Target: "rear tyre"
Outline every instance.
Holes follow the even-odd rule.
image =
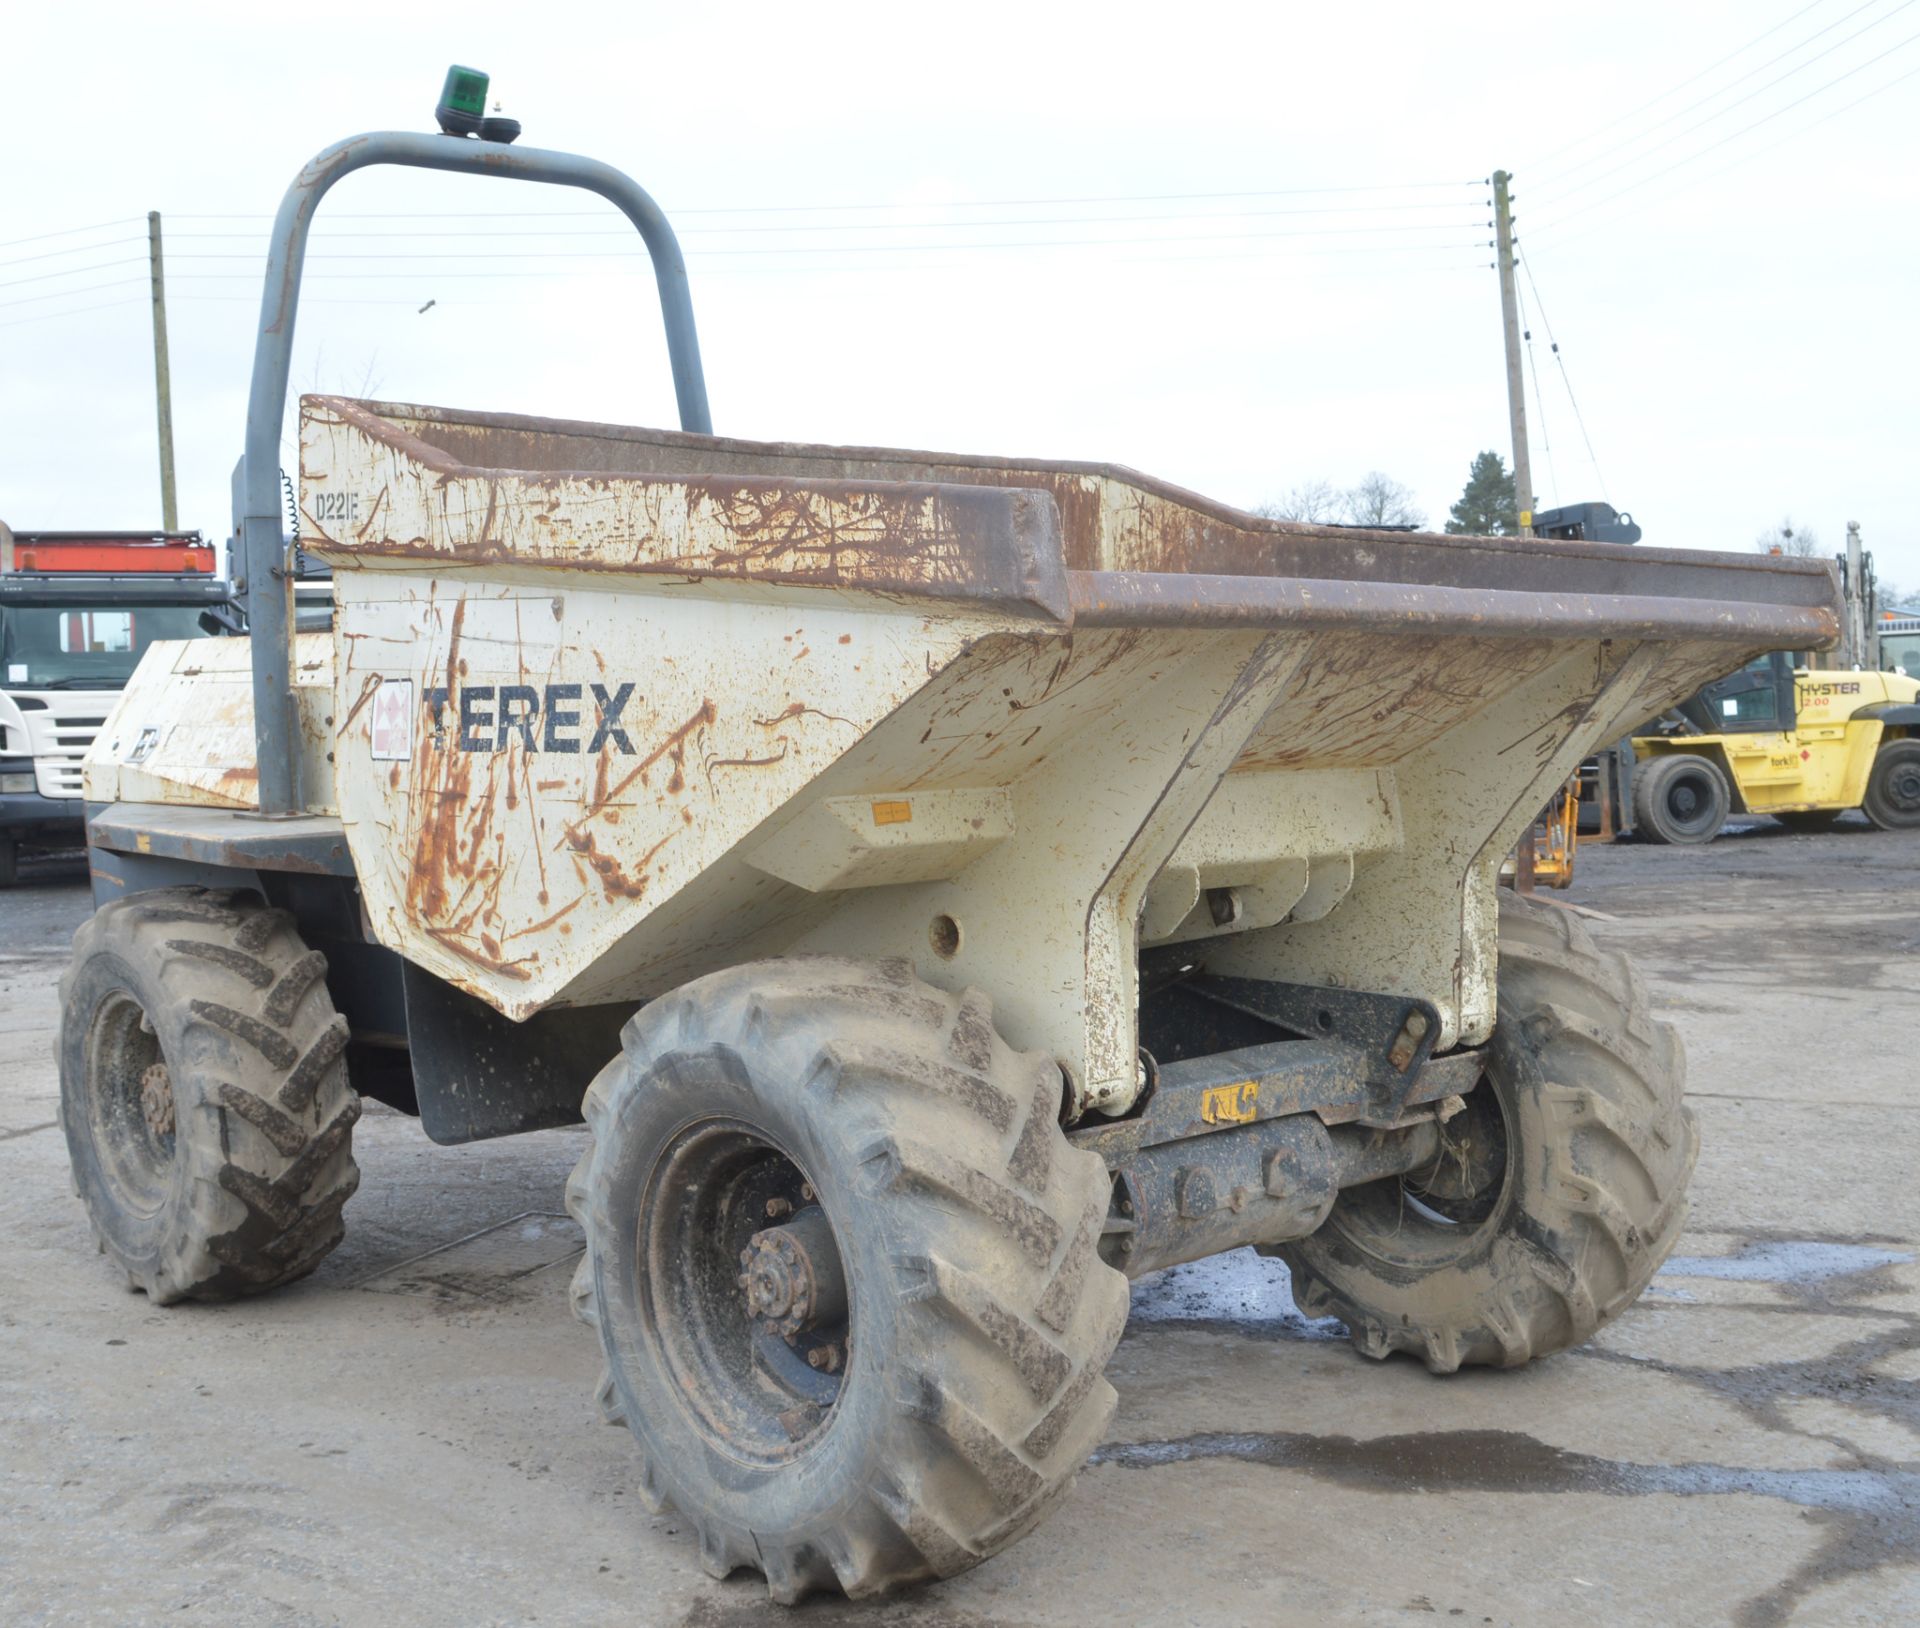
[[[1500,902],[1498,1015],[1484,1076],[1451,1123],[1441,1163],[1412,1175],[1347,1189],[1317,1233],[1279,1250],[1293,1271],[1295,1299],[1304,1313],[1340,1317],[1361,1353],[1377,1359],[1405,1350],[1441,1374],[1466,1365],[1515,1366],[1581,1343],[1638,1297],[1679,1236],[1699,1140],[1684,1102],[1684,1054],[1673,1028],[1650,1019],[1644,988],[1624,955],[1600,952],[1571,912],[1505,893]]]
[[[1712,760],[1687,753],[1653,759],[1635,778],[1633,794],[1637,830],[1644,838],[1661,844],[1694,845],[1711,842],[1721,831],[1731,806],[1731,792],[1724,775]]]
[[[1903,738],[1883,743],[1876,755],[1862,807],[1870,821],[1883,830],[1911,829],[1920,827],[1920,739]]]
[[[639,1012],[584,1102],[593,1142],[567,1185],[567,1206],[586,1231],[587,1253],[573,1285],[575,1312],[597,1329],[606,1363],[599,1399],[608,1421],[627,1424],[640,1446],[639,1489],[653,1508],[676,1507],[697,1532],[702,1564],[715,1576],[756,1567],[781,1603],[833,1587],[859,1598],[966,1570],[1022,1536],[1064,1495],[1116,1405],[1102,1370],[1125,1321],[1126,1280],[1097,1256],[1111,1186],[1101,1159],[1069,1145],[1058,1127],[1061,1073],[1046,1055],[1014,1052],[996,1035],[984,995],[952,996],[917,982],[909,965],[818,957],[752,964],[699,980]]]
[[[301,943],[287,914],[240,893],[183,888],[149,892],[102,906],[76,933],[72,962],[61,982],[61,1112],[75,1183],[101,1246],[156,1303],[227,1299],[283,1284],[311,1272],[343,1236],[342,1210],[359,1182],[349,1140],[361,1108],[341,1062],[348,1031],[326,991],[324,958]]]
[[[0,836],[0,887],[7,887],[16,883],[18,871],[18,845],[16,839]]]
[[[1802,834],[1818,834],[1832,829],[1844,811],[1834,809],[1775,812],[1772,817],[1788,829]]]

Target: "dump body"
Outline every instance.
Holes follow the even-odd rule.
[[[1081,1107],[1122,1107],[1136,1095],[1136,965],[1141,945],[1190,941],[1221,974],[1415,995],[1439,1010],[1437,1049],[1484,1040],[1493,1020],[1493,890],[1498,859],[1583,755],[1757,650],[1829,643],[1838,625],[1832,570],[1815,562],[1566,543],[1338,531],[1261,520],[1118,468],[782,444],[311,397],[301,407],[302,542],[334,568],[337,612],[330,651],[301,640],[303,804],[340,822],[372,932],[384,945],[518,1020],[550,1006],[636,1001],[753,957],[813,950],[908,958],[935,985],[989,989],[1009,1039],[1059,1056]],[[94,799],[231,803],[250,766],[251,714],[232,681],[215,708],[171,696],[200,732],[190,773],[165,776],[166,743],[122,784],[111,748],[96,755]]]

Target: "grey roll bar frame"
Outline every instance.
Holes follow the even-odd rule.
[[[244,455],[235,479],[235,535],[239,539],[242,575],[234,587],[244,596],[250,633],[259,815],[288,818],[303,811],[290,676],[293,586],[281,502],[279,443],[287,406],[293,337],[309,227],[322,197],[347,173],[377,165],[423,168],[581,188],[609,200],[629,218],[646,244],[655,271],[682,430],[710,435],[712,428],[685,263],[676,238],[661,208],[630,176],[583,156],[437,134],[377,131],[347,138],[319,152],[298,174],[281,202],[272,230],[250,388]]]

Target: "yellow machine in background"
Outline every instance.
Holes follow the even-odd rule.
[[[1632,813],[1634,828],[1645,840],[1694,845],[1712,840],[1731,812],[1767,814],[1796,829],[1823,830],[1849,809],[1861,809],[1881,829],[1920,828],[1920,681],[1889,671],[1792,669],[1785,654],[1775,652],[1704,688],[1662,720],[1663,729],[1633,736]]]
[[[1564,889],[1572,884],[1578,837],[1579,778],[1577,774],[1561,786],[1500,867],[1500,883],[1528,894],[1540,887]]]

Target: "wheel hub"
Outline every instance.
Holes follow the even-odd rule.
[[[817,1205],[795,1215],[790,1222],[755,1232],[740,1256],[742,1271],[737,1281],[744,1292],[751,1315],[772,1332],[789,1339],[819,1325],[839,1322],[847,1313],[846,1289],[827,1217]]]
[[[169,1072],[164,1062],[155,1062],[143,1071],[139,1083],[139,1099],[142,1112],[148,1126],[157,1138],[172,1137],[176,1127],[176,1108]]]
[[[1456,1225],[1476,1224],[1490,1215],[1504,1186],[1508,1156],[1508,1131],[1492,1082],[1483,1078],[1467,1097],[1465,1110],[1443,1125],[1440,1155],[1431,1167],[1412,1173],[1402,1181],[1404,1190],[1441,1218]]]

